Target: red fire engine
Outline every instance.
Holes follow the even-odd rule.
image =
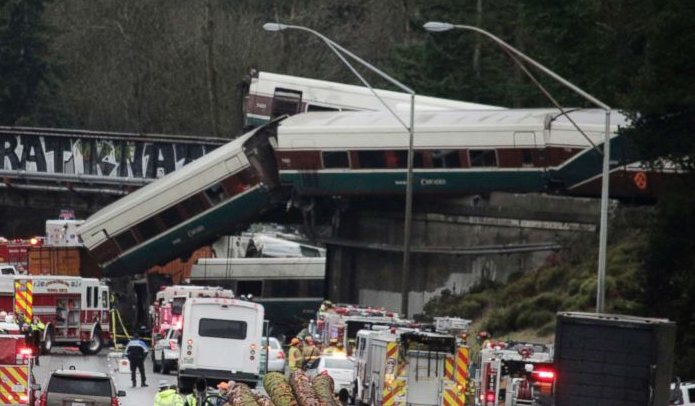
[[[29,320],[34,316],[38,316],[45,326],[42,339],[44,352],[50,352],[54,345],[77,345],[83,354],[96,354],[102,349],[103,345],[111,339],[110,327],[109,288],[97,279],[76,277],[52,276],[1,275],[0,280],[0,309],[16,315],[21,312]]]
[[[30,347],[26,345],[24,335],[20,334],[18,326],[14,323],[0,322],[0,405],[33,405],[33,391],[32,387],[34,382],[32,371],[31,361],[32,351]]]
[[[156,343],[159,339],[165,335],[167,330],[173,326],[180,329],[182,325],[182,309],[186,299],[190,297],[205,297],[234,298],[233,291],[219,287],[215,287],[188,285],[175,285],[173,286],[162,286],[161,290],[156,294],[155,301],[151,310],[152,324],[152,344]]]
[[[493,342],[488,344],[480,351],[480,373],[478,379],[478,397],[476,405],[483,406],[507,406],[530,405],[548,406],[552,404],[552,398],[555,379],[555,374],[553,370],[552,347],[542,344],[534,344],[514,342]]]
[[[40,245],[42,242],[40,238],[32,238],[28,240],[19,239],[9,240],[0,237],[0,263],[13,266],[21,273],[27,272],[28,268],[28,252],[30,247]]]

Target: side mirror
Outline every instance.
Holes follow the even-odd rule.
[[[117,397],[124,397],[126,396],[126,392],[123,390],[119,390],[117,393]]]

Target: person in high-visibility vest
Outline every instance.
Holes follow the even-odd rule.
[[[156,394],[154,400],[154,406],[184,406],[183,398],[178,394],[177,390],[170,387],[167,381],[163,380],[158,383],[159,390]]]
[[[35,365],[38,366],[40,365],[39,357],[41,353],[42,345],[42,336],[45,329],[45,325],[43,324],[38,316],[34,316],[32,320],[31,329],[32,343],[33,349],[35,356]]]
[[[290,371],[294,371],[302,368],[303,364],[303,358],[301,348],[301,341],[297,338],[293,338],[290,343],[291,346],[289,350],[289,367]]]

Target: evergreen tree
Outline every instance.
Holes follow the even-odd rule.
[[[31,115],[37,113],[37,106],[40,102],[42,92],[48,89],[51,66],[48,60],[48,49],[45,39],[46,28],[42,22],[42,16],[47,0],[0,0],[0,123],[7,125],[31,123]]]

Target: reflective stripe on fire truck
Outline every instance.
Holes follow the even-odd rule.
[[[2,366],[0,369],[0,404],[27,404],[28,374],[28,366]],[[23,396],[25,400],[21,400]]]
[[[442,395],[442,406],[464,406],[466,399],[466,393],[469,375],[468,370],[468,347],[458,347],[456,354],[456,358],[448,355],[445,359],[445,372]]]
[[[22,280],[15,280],[15,314],[20,313],[24,314],[27,322],[31,322],[33,315],[33,284],[31,280],[22,279]]]
[[[383,390],[382,406],[405,406],[406,384],[405,374],[407,370],[407,365],[405,362],[399,363],[398,343],[394,342],[387,343],[386,359]]]

